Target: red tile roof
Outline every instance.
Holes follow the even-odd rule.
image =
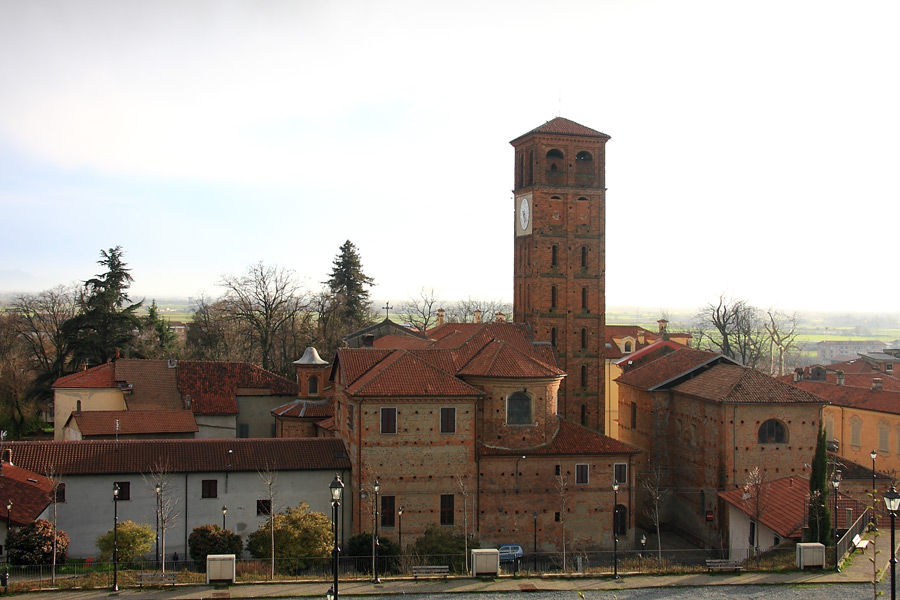
[[[91,411],[73,412],[68,421],[67,427],[73,420],[84,437],[96,436],[129,435],[150,434],[181,433],[192,433],[198,431],[193,412],[189,410],[129,410],[125,411]]]
[[[170,472],[178,473],[212,471],[315,470],[345,470],[351,467],[342,441],[336,438],[248,438],[242,439],[130,440],[65,441],[57,442],[11,442],[6,445],[11,449],[14,463],[30,470],[51,468],[61,476],[78,475],[131,473],[148,473],[165,465]]]
[[[34,471],[17,466],[14,458],[14,464],[4,463],[0,469],[0,496],[4,505],[7,500],[12,500],[12,509],[9,514],[12,525],[21,526],[34,522],[38,517],[51,502],[51,495],[54,485],[49,478]],[[42,470],[47,469],[47,465],[38,465]]]
[[[659,346],[654,346],[654,354],[644,356],[644,361],[629,369],[615,380],[619,383],[640,389],[653,390],[673,383],[681,377],[712,364],[723,361],[732,362],[719,354],[680,347],[673,351],[669,347]]]
[[[549,443],[526,449],[517,449],[501,448],[484,445],[479,446],[479,453],[484,456],[502,456],[527,455],[545,456],[558,455],[580,456],[591,455],[633,455],[640,454],[640,450],[624,443],[558,417],[558,428],[553,438]]]
[[[534,358],[525,354],[505,341],[492,341],[487,345],[465,365],[457,373],[463,376],[477,376],[501,378],[543,378],[562,377],[565,373],[556,367],[548,365]]]
[[[829,403],[836,405],[892,414],[900,414],[900,391],[874,390],[865,387],[841,386],[825,382],[803,380],[789,384],[822,398]]]
[[[598,137],[609,139],[609,135],[584,126],[570,120],[561,117],[557,117],[530,131],[518,137],[509,143],[514,143],[518,140],[533,134],[555,134],[570,135],[595,138]]]
[[[359,378],[345,389],[346,394],[358,397],[469,397],[473,398],[484,396],[482,391],[466,383],[455,376],[432,365],[406,350],[396,350],[386,357],[375,367]]]
[[[717,364],[696,374],[691,378],[677,385],[673,389],[678,392],[711,401],[733,404],[766,403],[802,403],[825,404],[821,398],[780,381],[754,369],[730,364]]]
[[[106,388],[116,388],[116,382],[114,363],[108,363],[66,376],[60,378],[55,381],[52,388],[95,388],[99,389]]]
[[[242,389],[252,389],[261,395],[297,395],[297,383],[248,363],[236,362],[225,362],[179,361],[177,373],[179,390],[184,398],[190,395],[192,409],[195,414],[206,415],[232,415],[238,412],[235,397]]]
[[[317,400],[297,399],[277,407],[270,412],[274,415],[278,416],[300,418],[315,418],[319,419],[333,415],[333,402],[330,400]]]

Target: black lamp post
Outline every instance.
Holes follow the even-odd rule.
[[[871,520],[870,522],[873,530],[876,530],[876,512],[875,508],[877,491],[876,486],[876,464],[877,452],[873,449],[870,454],[872,461],[872,509]]]
[[[647,541],[646,535],[642,534],[640,542],[641,544],[641,551],[639,564],[639,568],[642,573],[642,561],[644,556],[645,548]]]
[[[223,523],[222,528],[224,531],[226,528],[226,523],[227,505],[223,505],[222,510]]]
[[[892,484],[889,491],[884,494],[884,501],[890,516],[891,524],[891,534],[890,538],[891,548],[891,556],[890,560],[891,568],[891,600],[896,600],[896,561],[897,563],[895,548],[895,519],[898,509],[900,509],[900,495]]]
[[[834,531],[834,552],[835,572],[839,572],[838,553],[838,491],[840,483],[841,470],[836,470],[831,483],[832,483],[834,494],[834,509],[833,513],[834,523],[833,527]]]
[[[7,524],[7,538],[9,537],[11,529],[11,511],[13,504],[11,498],[7,503]],[[9,564],[8,547],[7,549],[7,554],[5,563],[4,586],[8,592],[9,572]]]
[[[156,497],[156,552],[157,566],[159,566],[161,558],[160,555],[160,532],[161,510],[161,486],[158,482],[155,487]]]
[[[402,518],[404,510],[404,506],[401,505],[398,510],[398,543],[400,547],[401,557],[403,553],[402,538]]]
[[[536,574],[537,570],[537,554],[538,550],[537,545],[537,527],[538,513],[534,511],[533,515],[533,570]]]
[[[118,523],[117,504],[119,499],[120,489],[118,484],[114,483],[113,489],[114,511],[114,535],[113,558],[114,573],[113,584],[113,591],[119,591],[117,580],[118,562],[118,552],[117,537]]]
[[[380,484],[376,476],[376,478],[373,486],[374,491],[373,502],[373,532],[374,530],[372,543],[373,551],[372,561],[373,579],[373,583],[377,584],[381,583],[377,573],[377,552],[379,544],[378,533],[379,527],[378,518],[379,514],[378,507],[378,497],[380,490]]]
[[[344,485],[337,473],[329,487],[332,499],[332,512],[334,543],[333,552],[333,583],[326,595],[329,600],[337,600],[338,596],[339,552],[340,554],[340,548],[338,542],[339,538],[338,515],[338,511],[342,497]]]
[[[614,548],[614,579],[619,579],[617,567],[618,565],[618,530],[617,526],[618,506],[617,498],[619,486],[618,482],[614,482],[612,488],[614,492],[613,528]]]

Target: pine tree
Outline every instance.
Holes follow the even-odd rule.
[[[133,279],[127,266],[122,259],[124,252],[120,246],[101,252],[100,265],[106,267],[106,271],[86,281],[80,299],[81,310],[79,314],[63,323],[62,329],[68,340],[71,351],[71,366],[77,369],[82,364],[96,365],[105,363],[115,358],[119,352],[129,347],[133,340],[135,331],[140,327],[140,318],[135,314],[143,302],[131,304],[127,292]]]
[[[359,254],[356,247],[351,241],[347,240],[340,248],[340,253],[334,260],[331,276],[327,283],[338,309],[338,320],[343,327],[357,328],[367,323],[369,319],[369,291],[365,288],[372,285],[374,280],[364,274]]]
[[[811,467],[810,482],[809,521],[810,541],[822,543],[827,546],[832,543],[831,516],[828,506],[829,485],[828,480],[827,443],[824,428],[820,425],[815,453]]]

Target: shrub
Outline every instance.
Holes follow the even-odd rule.
[[[156,538],[152,527],[147,524],[138,524],[129,520],[118,524],[117,530],[118,562],[130,562],[135,558],[150,551]],[[112,561],[114,542],[116,535],[115,529],[112,529],[98,538],[96,544],[100,552],[100,561]]]
[[[287,508],[285,512],[272,515],[259,529],[248,536],[247,549],[254,558],[271,558],[271,527],[274,521],[274,541],[275,557],[279,559],[278,564],[292,574],[296,574],[310,566],[304,558],[321,558],[331,556],[333,540],[330,518],[323,513],[311,511],[305,501],[296,508]]]
[[[188,539],[190,558],[196,561],[205,561],[209,554],[234,554],[239,558],[243,550],[243,543],[240,537],[232,531],[223,529],[217,525],[206,525],[194,528]]]
[[[17,530],[10,531],[7,538],[8,559],[11,564],[22,565],[40,565],[53,564],[53,525],[48,521],[40,519]],[[67,556],[69,538],[64,531],[56,530],[56,556],[58,565],[64,563]]]

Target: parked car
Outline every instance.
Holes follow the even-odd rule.
[[[523,557],[523,549],[520,545],[504,544],[499,547],[499,558],[501,562],[512,562]]]

